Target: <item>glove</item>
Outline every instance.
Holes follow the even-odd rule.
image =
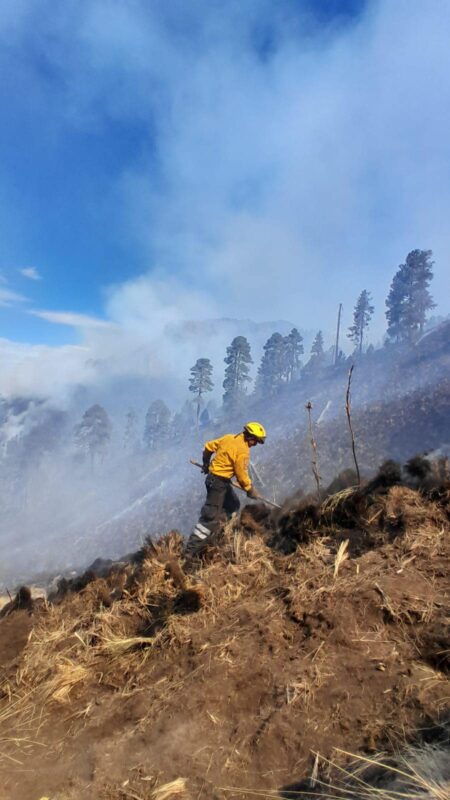
[[[202,471],[205,474],[209,474],[209,462],[203,462]]]
[[[254,487],[252,487],[247,491],[247,495],[249,498],[257,500],[257,499],[261,499],[261,497]]]

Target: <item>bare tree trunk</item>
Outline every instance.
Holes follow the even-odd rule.
[[[342,303],[340,303],[339,306],[337,325],[336,338],[335,350],[334,365],[336,366],[338,361],[339,351],[339,343],[340,329],[341,319],[342,307]]]
[[[355,441],[351,418],[351,382],[354,365],[352,365],[349,371],[348,380],[347,390],[346,395],[346,410],[349,428],[351,436],[352,448],[353,455],[357,476],[358,486],[362,485],[361,484],[361,480],[359,468],[356,455]]]
[[[312,409],[312,404],[309,400],[305,407],[308,414],[309,426],[310,438],[310,442],[312,450],[312,471],[316,482],[317,490],[318,502],[320,503],[321,499],[320,478],[317,455],[317,445],[316,441],[314,437],[312,419],[311,413]]]
[[[199,419],[200,415],[201,399],[201,392],[199,392],[197,399],[197,406],[196,423],[196,427],[198,431],[199,429]]]

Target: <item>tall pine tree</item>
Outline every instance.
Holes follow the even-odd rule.
[[[387,335],[390,340],[398,343],[402,340],[404,331],[403,309],[406,295],[405,271],[404,267],[400,267],[393,278],[388,296],[386,300],[386,316],[388,325],[387,330]]]
[[[404,264],[400,265],[393,279],[388,297],[386,301],[387,334],[391,341],[413,343],[423,332],[428,310],[435,307],[429,288],[433,275],[432,250],[414,250],[409,253]]]
[[[293,328],[289,334],[284,339],[284,371],[286,382],[291,382],[300,369],[301,365],[300,357],[304,353],[303,338],[297,329]]]
[[[258,371],[256,389],[256,393],[264,397],[276,394],[283,382],[285,371],[285,342],[283,336],[277,332],[272,334],[264,346],[264,351]]]
[[[367,290],[363,290],[358,298],[357,302],[354,309],[353,324],[349,329],[347,336],[353,341],[356,350],[361,354],[363,347],[364,332],[368,326],[374,311],[374,307],[371,303],[371,299],[370,294]]]
[[[322,331],[318,331],[312,345],[310,358],[303,371],[307,374],[313,373],[319,370],[323,365],[325,360],[323,336]]]
[[[319,330],[315,338],[311,348],[311,356],[316,357],[322,359],[324,355],[324,344],[323,335],[321,330]]]
[[[189,390],[195,395],[196,399],[197,412],[196,416],[198,425],[203,395],[208,392],[212,391],[214,384],[212,380],[212,374],[213,368],[209,359],[202,358],[197,360],[195,365],[190,370],[191,376],[189,380]]]
[[[251,381],[249,374],[249,365],[253,363],[249,343],[244,336],[239,336],[234,338],[231,344],[227,349],[227,354],[224,360],[226,365],[225,376],[223,383],[224,392],[223,397],[223,404],[226,411],[231,413],[237,410],[241,404],[242,400],[246,393],[246,384]]]

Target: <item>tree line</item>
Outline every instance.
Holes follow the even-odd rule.
[[[409,253],[404,264],[400,265],[394,276],[386,302],[387,329],[386,334],[387,343],[414,343],[424,330],[427,312],[435,306],[429,288],[433,275],[432,250],[414,250]],[[255,396],[270,397],[277,393],[283,384],[288,384],[302,372],[306,375],[316,373],[325,363],[324,343],[322,331],[318,331],[312,345],[310,359],[302,370],[301,357],[304,352],[303,339],[298,330],[294,327],[289,335],[284,337],[278,332],[273,333],[264,346],[264,352],[258,369],[254,392]],[[253,363],[249,343],[245,337],[240,336],[235,338],[227,349],[223,401],[223,410],[230,412],[237,410],[246,396],[248,383],[252,380],[249,375],[249,365]],[[362,355],[367,330],[374,312],[371,296],[368,290],[363,289],[357,300],[353,312],[353,322],[346,333],[354,347],[354,355]],[[195,394],[199,414],[203,397],[215,387],[212,378],[213,368],[208,358],[200,358],[191,369],[189,390]],[[336,352],[335,363],[344,355]]]
[[[303,339],[297,328],[293,328],[286,337],[275,331],[266,341],[254,384],[253,393],[249,392],[251,382],[250,369],[253,362],[250,344],[244,336],[235,337],[226,350],[222,400],[223,415],[231,417],[240,411],[252,396],[255,400],[277,396],[282,387],[302,378],[319,374],[330,362],[329,353],[325,352],[322,331],[318,331],[313,341],[308,361],[303,365],[304,346]],[[386,303],[386,345],[412,345],[424,331],[428,311],[435,307],[429,289],[433,274],[432,250],[413,250],[408,254],[404,264],[399,265],[392,281]],[[192,427],[192,409],[188,402],[180,412],[173,415],[163,400],[158,399],[151,403],[146,414],[142,442],[145,449],[153,450],[163,445],[169,438],[173,441],[179,440],[187,429]],[[75,429],[75,440],[78,450],[91,458],[101,457],[111,437],[111,423],[105,410],[100,405],[95,405],[86,411],[81,422]],[[206,399],[214,387],[212,364],[208,358],[202,357],[190,369],[188,388],[194,399],[196,427],[209,423],[209,414]],[[367,337],[367,331],[374,312],[370,291],[363,289],[357,299],[353,313],[353,321],[346,334],[353,345],[353,357],[362,355]],[[131,449],[139,439],[136,412],[128,411],[124,435],[124,448]],[[331,360],[335,364],[346,361],[344,354],[338,349]]]

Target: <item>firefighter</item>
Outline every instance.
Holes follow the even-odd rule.
[[[201,510],[199,519],[185,546],[185,556],[197,555],[207,546],[209,537],[218,530],[223,511],[228,518],[240,508],[239,500],[231,485],[233,476],[251,499],[259,499],[260,496],[253,486],[249,474],[250,448],[264,443],[266,436],[265,428],[259,422],[248,422],[240,434],[227,434],[220,438],[207,442],[204,447],[203,456],[203,472],[207,475],[205,483],[207,492],[206,500]]]

